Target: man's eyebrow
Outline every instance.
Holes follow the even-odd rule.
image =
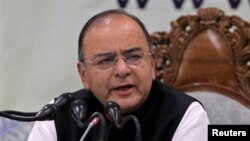
[[[128,49],[127,49],[123,51],[122,50],[122,54],[126,54],[137,51],[141,51],[144,50],[140,47],[136,47]]]
[[[127,49],[123,51],[122,50],[122,54],[126,54],[137,51],[141,51],[144,50],[140,47],[135,47]],[[101,53],[98,53],[94,55],[94,58],[103,57],[115,55],[115,53],[113,52],[105,52]]]
[[[105,52],[103,53],[99,53],[94,55],[94,58],[101,57],[110,56],[115,54],[116,53],[109,52]]]

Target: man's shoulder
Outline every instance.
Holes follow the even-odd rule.
[[[182,100],[182,99],[184,100],[197,101],[196,99],[190,96],[184,92],[174,87],[161,82],[162,81],[156,80],[154,80],[153,85],[153,90],[151,90],[155,93],[159,93],[163,95],[164,98],[165,96],[168,100],[168,98],[172,98],[172,100]]]
[[[91,94],[91,91],[87,89],[80,89],[74,92],[72,92],[72,95],[77,99],[81,99],[86,97],[86,96]]]

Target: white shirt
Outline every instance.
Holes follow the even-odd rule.
[[[207,141],[208,136],[207,133],[209,121],[207,114],[201,105],[197,102],[193,102],[188,108],[185,113],[178,127],[177,128],[175,133],[172,139],[172,141]],[[57,136],[54,121],[36,121],[34,125],[29,136],[28,141],[57,141]]]

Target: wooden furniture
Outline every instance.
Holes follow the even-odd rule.
[[[171,85],[186,92],[205,92],[218,93],[235,100],[241,103],[248,108],[250,108],[250,24],[239,17],[234,15],[232,16],[225,15],[223,11],[217,8],[214,7],[199,9],[196,15],[185,15],[180,17],[176,20],[171,22],[171,28],[170,32],[155,32],[151,34],[154,46],[153,51],[156,57],[156,74],[159,79],[166,84]]]

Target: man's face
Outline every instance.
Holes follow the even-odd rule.
[[[151,89],[152,81],[155,77],[154,64],[153,56],[149,54],[149,49],[147,40],[142,30],[136,22],[125,16],[117,15],[112,15],[101,22],[96,24],[87,31],[83,41],[84,57],[85,61],[93,61],[96,63],[85,63],[84,67],[82,63],[78,63],[78,69],[85,88],[90,89],[98,100],[104,105],[109,101],[115,101],[120,105],[122,112],[130,112],[138,108],[146,99]],[[108,62],[113,59],[116,55],[118,58],[115,63],[106,68],[100,67],[102,63]],[[139,54],[143,57],[137,62],[137,56]],[[127,57],[127,62],[123,59],[120,57]]]

